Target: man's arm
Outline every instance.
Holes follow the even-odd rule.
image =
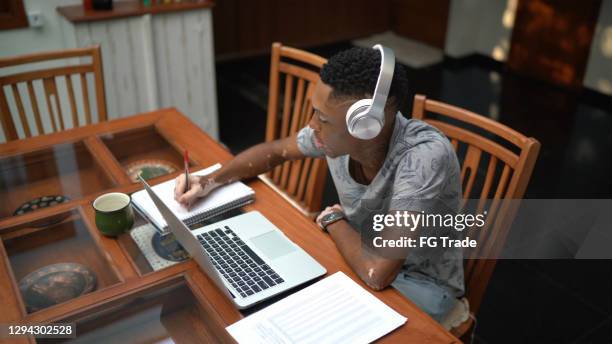
[[[296,138],[297,133],[285,138],[269,142],[258,144],[242,152],[220,169],[211,175],[217,183],[226,184],[238,180],[248,179],[271,170],[272,168],[289,160],[296,160],[305,158],[304,154],[298,149]]]
[[[183,173],[176,179],[175,194],[175,199],[182,204],[188,206],[199,197],[203,197],[215,189],[225,184],[240,180],[251,178],[265,172],[269,171],[274,167],[288,160],[295,160],[304,158],[305,156],[299,149],[297,145],[297,133],[288,137],[281,139],[256,145],[242,152],[236,156],[228,163],[223,166],[218,170],[207,176],[200,178],[196,176],[190,176],[191,189],[187,192],[183,193],[185,182]]]
[[[397,257],[397,259],[387,258],[375,253],[362,244],[362,239],[360,233],[352,227],[348,221],[341,220],[330,224],[326,228],[336,245],[341,254],[355,273],[371,288],[375,290],[382,290],[393,282],[403,266],[405,259],[397,252],[389,252],[388,256]],[[329,206],[327,210],[331,210]]]

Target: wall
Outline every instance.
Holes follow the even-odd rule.
[[[612,0],[604,0],[602,2],[597,25],[591,48],[584,80],[584,86],[596,90],[605,94],[612,95]]]
[[[517,0],[453,0],[451,3],[445,49],[445,53],[452,57],[460,57],[476,53],[491,57],[499,61],[505,61],[510,45],[510,39],[514,22]]]
[[[62,26],[61,18],[54,9],[59,6],[78,4],[83,0],[24,0],[25,12],[38,11],[43,15],[44,25],[40,28],[25,28],[0,31],[0,57],[10,56],[35,52],[49,50],[61,49],[66,48],[66,43],[62,34]]]

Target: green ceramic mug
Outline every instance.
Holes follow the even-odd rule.
[[[95,210],[95,222],[98,229],[101,233],[107,236],[116,236],[128,230],[133,226],[134,220],[134,213],[131,204],[131,198],[129,195],[122,193],[115,192],[104,194],[95,199],[93,206]]]

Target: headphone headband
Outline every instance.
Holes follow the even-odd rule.
[[[391,49],[378,44],[372,48],[380,51],[381,55],[381,60],[380,71],[373,96],[373,101],[368,113],[373,116],[378,117],[381,121],[384,121],[384,109],[388,96],[393,77],[395,64],[395,58],[394,53]]]

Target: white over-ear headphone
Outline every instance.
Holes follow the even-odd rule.
[[[393,77],[395,62],[394,54],[392,50],[377,43],[373,48],[381,51],[381,62],[380,71],[373,97],[372,99],[361,99],[351,105],[348,110],[346,116],[346,122],[349,133],[354,137],[364,140],[368,140],[377,136],[380,132],[384,124],[384,109]]]

